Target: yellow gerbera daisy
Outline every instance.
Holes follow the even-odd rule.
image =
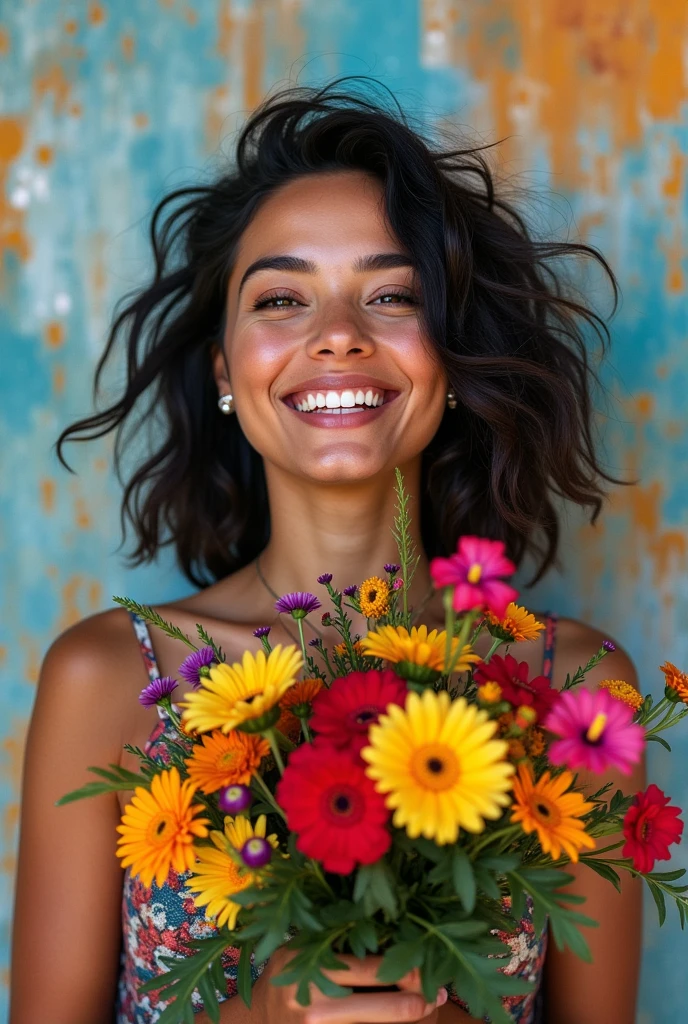
[[[130,803],[126,805],[117,831],[121,834],[118,841],[117,856],[121,858],[122,868],[131,867],[132,873],[139,876],[144,885],[151,886],[154,879],[158,886],[162,886],[169,874],[171,868],[180,873],[189,870],[195,861],[194,838],[206,838],[208,819],[195,817],[205,810],[201,804],[190,805],[197,786],[189,780],[182,782],[178,769],[174,767],[153,777],[150,791],[141,787],[137,787]]]
[[[362,614],[368,618],[379,618],[385,615],[389,610],[389,603],[390,589],[387,581],[376,576],[366,579],[359,588],[359,601]]]
[[[269,743],[259,736],[234,731],[227,736],[217,729],[212,734],[202,736],[202,745],[195,745],[193,755],[185,761],[190,778],[204,793],[211,793],[221,788],[236,784],[247,785],[259,767],[261,761],[270,751]]]
[[[486,713],[462,698],[452,702],[448,692],[427,689],[421,694],[409,693],[404,709],[393,704],[370,730],[370,745],[362,750],[362,757],[369,763],[365,773],[376,782],[377,791],[389,794],[385,804],[394,811],[393,825],[405,828],[410,837],[424,836],[441,844],[457,842],[459,828],[479,834],[484,828],[484,818],[497,819],[510,801],[508,794],[514,769],[505,759],[507,743],[493,739],[497,724],[489,719]]]
[[[518,766],[518,776],[514,781],[514,803],[511,822],[519,822],[525,833],[537,832],[543,852],[558,861],[563,852],[575,863],[582,848],[595,849],[595,840],[585,832],[585,824],[579,819],[595,806],[586,801],[580,792],[567,792],[574,780],[574,775],[566,770],[552,779],[549,771],[545,772],[539,780],[535,783],[531,768],[524,763]]]
[[[630,684],[622,680],[610,680],[602,680],[598,686],[607,690],[611,696],[631,707],[634,712],[639,710],[644,702],[643,696]]]
[[[676,693],[683,703],[688,704],[688,674],[681,671],[674,665],[670,662],[666,661],[660,668],[665,677],[665,685]]]
[[[245,651],[241,663],[237,662],[232,665],[222,664],[210,667],[210,677],[201,677],[199,689],[186,694],[179,706],[183,709],[182,719],[185,724],[200,733],[220,728],[225,734],[238,727],[248,732],[264,730],[273,726],[279,712],[276,706],[285,693],[296,681],[296,676],[302,665],[302,656],[294,645],[284,647],[277,645],[267,656],[262,649],[256,653]]]
[[[212,831],[210,836],[214,846],[200,847],[197,851],[198,861],[193,868],[193,876],[184,883],[194,895],[194,902],[197,907],[206,907],[206,917],[216,919],[216,924],[220,927],[226,924],[231,930],[235,928],[240,905],[231,900],[231,896],[255,883],[256,874],[241,867],[239,852],[247,841],[255,836],[265,838],[276,849],[278,845],[277,835],[266,836],[266,815],[260,815],[254,825],[245,817],[226,817],[224,832]]]
[[[370,657],[378,657],[392,664],[407,662],[441,672],[445,669],[446,639],[446,631],[439,632],[435,629],[429,632],[425,625],[411,627],[410,633],[404,626],[383,625],[372,631],[360,641],[364,653]],[[465,644],[454,668],[455,673],[465,671],[481,659],[473,651],[470,645]],[[458,650],[459,643],[458,638],[453,638],[451,644],[452,659]]]
[[[502,619],[498,618],[489,612],[487,617],[491,626],[497,627],[505,633],[512,640],[517,642],[537,640],[541,631],[545,629],[545,625],[537,620],[533,614],[523,607],[510,602]]]

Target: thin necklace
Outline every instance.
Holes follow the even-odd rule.
[[[257,576],[270,595],[277,601],[280,599],[280,595],[275,592],[265,578],[260,567],[260,556],[257,556],[255,562]],[[323,632],[313,625],[306,616],[304,620],[321,640],[323,636]],[[298,645],[300,642],[288,628],[283,620],[281,624],[290,637],[295,640]]]

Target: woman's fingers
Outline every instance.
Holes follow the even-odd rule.
[[[384,987],[390,983],[382,981],[377,978],[377,973],[383,958],[379,956],[367,956],[363,959],[348,955],[338,955],[338,959],[350,966],[348,970],[328,970],[322,971],[328,978],[338,984],[345,986],[374,986]],[[415,968],[401,979],[394,983],[398,988],[408,991],[421,992],[421,983],[420,972],[419,968]]]
[[[428,1004],[420,993],[402,992],[371,994],[355,994],[345,999],[331,999],[315,1004],[306,1011],[305,1020],[310,1024],[378,1024],[397,1024],[401,1022],[421,1021],[431,1015],[438,1005],[442,1005],[446,1000],[446,990],[441,990],[440,997],[437,1002]]]

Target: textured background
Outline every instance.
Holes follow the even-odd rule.
[[[89,407],[91,377],[115,298],[141,281],[146,272],[145,225],[153,203],[170,187],[212,171],[230,148],[228,137],[268,87],[297,73],[305,84],[342,72],[373,73],[390,86],[407,106],[476,130],[484,140],[506,139],[495,158],[504,172],[545,193],[536,214],[555,231],[592,241],[604,250],[620,278],[625,302],[614,323],[614,346],[604,374],[613,399],[603,422],[611,467],[639,476],[640,485],[617,493],[595,531],[570,522],[564,575],[547,580],[532,601],[594,622],[624,643],[639,667],[644,687],[659,692],[657,665],[666,657],[688,668],[686,393],[688,386],[686,295],[686,125],[688,10],[684,0],[193,0],[131,0],[110,3],[55,0],[0,0],[0,640],[0,785],[0,955],[5,966],[14,864],[21,752],[40,661],[50,640],[70,623],[107,605],[113,592],[153,601],[182,594],[187,588],[171,565],[126,573],[117,557],[117,490],[109,473],[107,444],[76,453],[77,477],[58,468],[51,447],[60,428]],[[667,1024],[684,1018],[687,993],[683,937],[672,916],[660,932],[648,907],[640,1024]],[[688,806],[688,777],[680,766],[688,751],[686,739],[676,743],[673,761],[653,747],[653,776],[682,806]],[[685,848],[674,859],[688,867]]]

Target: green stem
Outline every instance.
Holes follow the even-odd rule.
[[[646,730],[646,738],[672,727],[688,713],[688,709],[685,709],[678,714],[673,714],[673,708],[679,705],[674,705],[667,715],[655,726],[650,730]]]
[[[446,639],[444,665],[445,670],[444,673],[448,678],[450,674],[449,666],[451,659],[452,642],[455,618],[453,606],[453,587],[445,587],[443,594],[443,602],[445,613],[445,623]]]
[[[253,777],[253,781],[257,783],[264,798],[285,821],[287,819],[285,813],[277,803],[273,795],[259,773],[256,773]]]
[[[274,726],[273,732],[277,742],[282,749],[288,752],[291,752],[296,749],[296,745],[283,733]]]
[[[485,664],[489,663],[493,655],[499,647],[504,641],[499,638],[494,638],[491,646],[486,656],[483,660]]]
[[[264,734],[270,745],[272,753],[281,776],[284,774],[284,765],[279,748],[279,746],[274,729],[268,729]]]
[[[303,622],[302,618],[297,618],[296,620],[298,628],[301,646],[304,661],[304,665],[307,661],[307,655],[303,629]]]
[[[471,858],[473,858],[484,848],[497,840],[501,841],[505,838],[512,836],[515,837],[522,831],[520,824],[516,824],[483,834],[480,838],[476,840],[469,851]]]
[[[445,673],[449,677],[454,670],[455,666],[460,659],[463,648],[466,644],[474,622],[476,618],[480,613],[479,611],[473,611],[467,613],[460,630],[455,652],[448,669]]]
[[[301,719],[301,727],[304,738],[306,742],[312,742],[312,735],[306,719]]]

